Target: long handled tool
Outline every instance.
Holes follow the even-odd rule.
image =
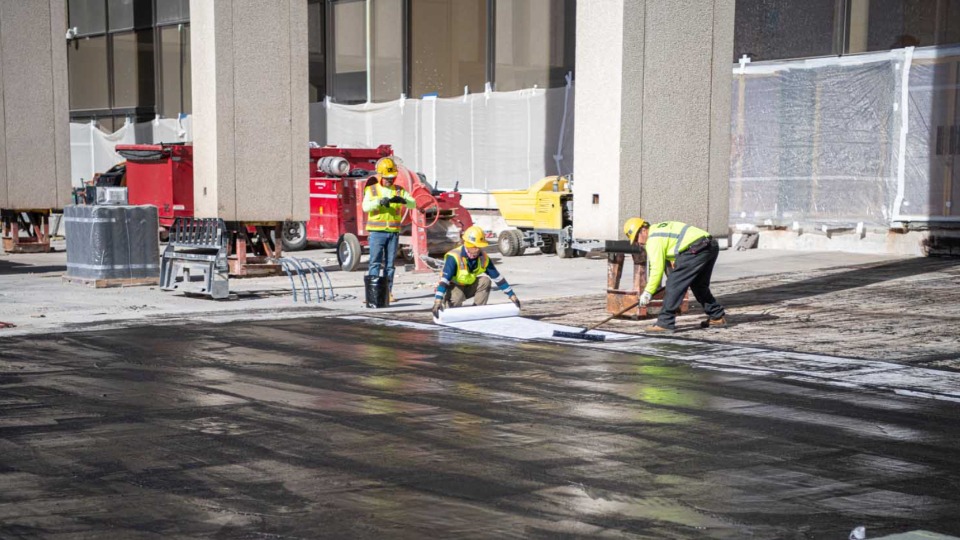
[[[639,304],[638,300],[620,311],[593,325],[579,332],[569,332],[558,330],[554,330],[553,337],[558,337],[596,341],[605,341],[605,335],[601,334],[588,334],[587,332],[591,331],[634,308]],[[660,287],[653,296],[663,291],[664,287]]]

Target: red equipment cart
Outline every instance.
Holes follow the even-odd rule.
[[[310,181],[310,219],[307,223],[287,222],[283,228],[284,247],[290,251],[302,249],[309,240],[336,246],[338,259],[342,270],[354,271],[359,264],[361,255],[367,247],[366,214],[362,209],[363,191],[366,186],[376,181],[375,166],[379,159],[393,155],[391,145],[382,145],[374,149],[351,149],[332,146],[310,149],[311,176]],[[459,232],[472,225],[470,214],[460,203],[461,195],[456,191],[443,192],[433,189],[423,177],[401,166],[395,183],[408,191],[418,204],[416,210],[407,212],[403,219],[404,235],[400,238],[404,253],[412,256],[416,271],[430,271],[422,257],[432,253],[442,253],[457,243]]]
[[[169,231],[176,217],[192,217],[194,212],[193,173],[193,146],[184,144],[172,143],[165,143],[155,145],[137,144],[116,146],[116,152],[126,159],[126,181],[129,203],[135,205],[149,204],[157,207],[160,225],[165,231]]]

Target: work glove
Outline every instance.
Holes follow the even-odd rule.
[[[398,195],[389,199],[391,203],[406,203],[406,199],[402,196]]]
[[[650,302],[652,298],[652,296],[649,292],[645,291],[641,294],[641,295],[639,299],[639,306],[643,307],[647,306]]]
[[[519,309],[521,308],[521,305],[519,300],[517,296],[512,294],[509,298],[512,303]]]
[[[391,202],[391,199],[387,197],[382,197],[379,202],[380,206],[388,207]]]
[[[438,299],[434,302],[431,312],[432,310],[433,317],[438,318],[439,318],[441,309],[442,309],[442,301]]]

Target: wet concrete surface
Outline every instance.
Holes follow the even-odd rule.
[[[213,325],[162,326],[15,338],[0,340],[0,538],[580,538],[844,538],[857,525],[865,525],[870,537],[919,529],[960,536],[960,432],[958,403],[817,386],[803,382],[701,370],[654,356],[583,347],[492,340],[448,330],[419,330],[330,318]]]

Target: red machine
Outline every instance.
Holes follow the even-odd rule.
[[[116,145],[116,151],[126,159],[126,173],[129,204],[139,205],[146,204],[157,206],[160,225],[168,231],[176,217],[192,217],[194,213],[193,170],[193,146],[173,143],[165,143],[156,145]]]
[[[355,270],[367,245],[366,214],[362,209],[363,189],[375,180],[375,164],[379,159],[393,154],[391,145],[382,145],[374,149],[351,149],[330,146],[310,149],[310,218],[308,222],[285,222],[282,229],[283,248],[291,251],[302,250],[309,240],[336,246],[340,268],[349,271]],[[126,160],[126,180],[129,204],[150,204],[158,207],[161,228],[168,231],[176,217],[193,217],[193,146],[181,144],[162,144],[158,145],[117,145],[116,149]],[[416,271],[430,271],[422,257],[432,253],[442,253],[458,244],[460,231],[472,225],[470,214],[460,203],[461,195],[456,191],[441,192],[432,188],[421,175],[400,166],[396,183],[410,193],[418,206],[404,216],[401,252],[414,261]]]
[[[305,223],[288,222],[284,224],[283,241],[288,250],[302,249],[308,240],[336,246],[339,264],[343,270],[352,271],[358,266],[361,255],[369,243],[365,227],[367,214],[362,209],[363,191],[366,186],[376,182],[375,165],[380,158],[394,155],[390,145],[382,145],[375,149],[350,149],[331,146],[310,149],[311,174],[310,183],[310,220]],[[461,196],[457,191],[441,192],[430,187],[424,178],[400,165],[396,184],[408,191],[418,204],[416,210],[408,212],[403,218],[404,234],[401,238],[402,252],[412,257],[417,271],[430,271],[422,257],[431,253],[445,252],[458,242],[459,232],[472,225],[472,220],[467,210],[460,204]]]

